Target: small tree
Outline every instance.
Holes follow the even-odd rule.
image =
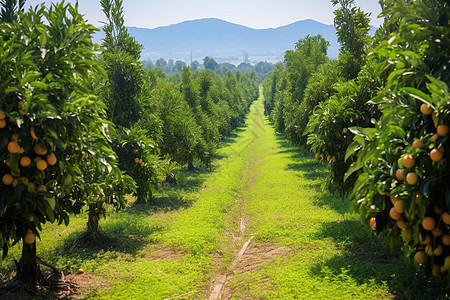
[[[114,186],[115,193],[110,195],[114,201],[123,201],[123,191],[127,191],[127,186],[117,165],[114,153],[108,145],[106,136],[112,128],[106,117],[104,103],[91,94],[84,84],[93,71],[106,74],[93,59],[95,54],[91,37],[97,28],[85,23],[76,6],[62,3],[53,5],[47,9],[44,5],[17,16],[17,22],[0,24],[0,159],[0,169],[2,180],[0,187],[0,246],[5,257],[11,245],[23,241],[22,256],[17,265],[17,280],[35,285],[44,285],[45,281],[37,265],[40,260],[36,256],[36,239],[42,224],[48,222],[69,223],[69,214],[80,212],[85,203],[85,197],[77,197],[82,189],[89,189],[90,197],[103,196],[106,187],[100,181],[94,189],[86,185],[108,176],[108,185]],[[83,178],[82,166],[91,168],[92,176],[103,173],[103,177]]]

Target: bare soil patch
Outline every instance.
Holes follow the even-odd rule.
[[[152,250],[150,253],[148,253],[141,255],[141,258],[143,258],[155,260],[165,260],[172,259],[176,261],[178,261],[184,256],[187,254],[187,251],[180,248],[174,247],[162,247],[162,246]]]

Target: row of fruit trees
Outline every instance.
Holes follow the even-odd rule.
[[[413,260],[432,274],[448,280],[450,267],[450,151],[449,142],[450,106],[450,6],[447,0],[381,0],[383,24],[371,38],[370,34],[369,16],[354,5],[354,0],[331,0],[338,7],[335,11],[335,26],[341,47],[338,59],[330,60],[325,56],[328,44],[321,36],[307,37],[298,42],[295,50],[286,52],[284,64],[279,64],[269,78],[264,82],[265,112],[278,131],[283,133],[304,151],[312,151],[317,159],[330,170],[326,185],[329,191],[338,192],[353,199],[352,208],[360,214],[362,220],[370,224],[375,232],[387,236],[393,249],[401,248]]]
[[[85,22],[76,5],[64,3],[38,6],[25,11],[25,0],[1,2],[0,23],[0,158],[0,245],[4,258],[12,245],[23,242],[22,256],[17,265],[15,284],[29,283],[33,286],[44,286],[47,282],[37,264],[49,265],[36,256],[36,238],[46,222],[69,223],[71,215],[87,210],[89,214],[85,239],[98,240],[98,221],[105,216],[105,207],[125,208],[127,194],[135,194],[137,201],[148,202],[152,200],[152,193],[163,180],[175,182],[174,169],[186,165],[193,169],[198,163],[209,167],[220,139],[242,123],[251,103],[258,95],[258,81],[256,73],[246,74],[229,72],[222,77],[207,71],[193,73],[186,67],[182,74],[169,77],[156,70],[145,70],[139,60],[142,47],[128,33],[124,25],[122,0],[100,0],[106,19],[104,29],[105,35],[101,47],[92,43],[92,35],[99,30]]]

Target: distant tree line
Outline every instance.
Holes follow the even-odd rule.
[[[270,74],[275,69],[275,65],[266,61],[261,61],[254,65],[244,62],[237,66],[227,62],[219,63],[213,58],[206,56],[201,64],[198,60],[193,61],[189,67],[191,71],[202,70],[208,69],[221,76],[225,75],[229,71],[235,73],[238,71],[246,74],[255,71],[260,81],[263,81],[269,73]],[[148,69],[159,69],[158,73],[165,73],[168,75],[182,73],[184,67],[188,67],[185,61],[169,59],[167,62],[163,57],[153,62],[150,60],[143,60],[142,62],[144,67]]]

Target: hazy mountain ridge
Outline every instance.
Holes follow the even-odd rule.
[[[293,49],[297,41],[307,35],[313,36],[320,34],[331,43],[327,54],[331,58],[337,58],[339,46],[337,39],[334,25],[328,25],[309,19],[300,21],[276,28],[262,29],[255,29],[214,18],[209,18],[182,22],[177,24],[151,29],[128,27],[130,34],[140,43],[144,46],[142,58],[155,60],[159,58],[189,60],[191,52],[195,60],[208,56],[221,60],[234,57],[242,59],[244,52],[251,58],[261,60],[261,57],[282,59],[285,51]],[[94,37],[97,43],[104,36],[102,30]]]

